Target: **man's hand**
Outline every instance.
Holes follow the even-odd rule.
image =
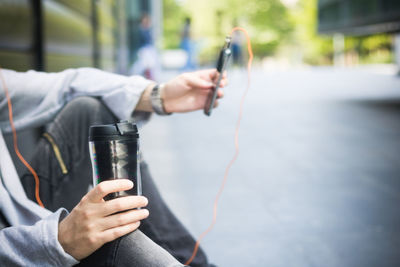
[[[65,251],[76,259],[80,260],[88,256],[107,242],[114,240],[137,229],[140,224],[140,220],[145,219],[149,214],[148,209],[132,210],[132,209],[146,206],[148,202],[146,198],[142,196],[128,196],[115,199],[108,201],[104,201],[103,198],[110,193],[120,191],[128,190],[133,187],[133,183],[125,179],[116,179],[118,180],[106,181],[99,184],[84,196],[80,202],[72,211],[68,216],[59,223],[58,240]],[[117,211],[122,213],[115,214]]]
[[[169,113],[172,112],[186,112],[198,110],[204,108],[210,92],[215,85],[214,83],[218,74],[217,69],[209,69],[189,73],[185,73],[180,75],[166,83],[161,93],[161,97],[163,100],[165,111]],[[223,88],[227,83],[227,76],[225,72],[220,84],[220,88]],[[223,97],[223,92],[219,89],[217,97],[219,98]],[[218,104],[216,100],[216,105]]]
[[[205,107],[207,99],[215,84],[216,79],[219,75],[216,69],[210,69],[206,70],[202,70],[188,73],[184,73],[167,82],[160,92],[164,107],[165,112],[169,113],[174,112],[188,112],[202,109]],[[136,107],[136,110],[145,111],[149,112],[153,111],[150,98],[151,92],[155,85],[156,84],[150,84],[143,93]],[[223,88],[227,83],[227,76],[224,72],[219,88]],[[222,90],[218,90],[218,98],[224,97]],[[216,101],[214,106],[218,106],[218,101]]]

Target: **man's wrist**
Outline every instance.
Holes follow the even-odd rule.
[[[143,92],[135,108],[136,111],[142,111],[149,112],[153,112],[153,111],[150,99],[150,95],[153,88],[156,84],[157,83],[150,83]]]
[[[151,105],[154,112],[159,115],[170,115],[173,113],[166,112],[162,95],[163,90],[165,85],[163,84],[156,84],[151,91],[150,98]]]

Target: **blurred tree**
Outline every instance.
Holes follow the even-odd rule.
[[[314,65],[328,64],[332,64],[333,48],[332,36],[326,35],[319,35],[317,32],[317,26],[318,22],[317,15],[317,4],[318,0],[299,0],[297,5],[290,11],[291,19],[295,27],[290,43],[302,51],[302,56],[303,62]],[[345,57],[347,66],[360,63],[388,63],[393,61],[392,48],[393,38],[388,34],[380,34],[372,36],[345,36]]]
[[[163,0],[163,48],[168,49],[172,49],[179,48],[180,42],[180,32],[182,28],[182,23],[184,19],[187,15],[184,10],[181,4],[175,0]]]
[[[394,61],[393,56],[393,39],[391,35],[387,34],[376,34],[378,35],[366,36],[346,37],[345,48],[346,54],[353,54],[357,55],[357,63],[367,64],[370,63],[391,63]]]
[[[317,33],[317,0],[299,0],[297,4],[290,12],[291,21],[295,25],[295,29],[291,38],[290,42],[296,49],[300,49],[302,56],[302,62],[314,65],[328,64],[332,64],[333,49],[332,36],[322,36]]]
[[[242,18],[248,23],[247,27],[252,34],[253,50],[258,57],[262,57],[274,54],[280,45],[286,41],[289,34],[293,29],[293,25],[290,20],[288,10],[282,3],[280,0],[271,0],[267,1],[263,0],[254,0],[250,1],[246,0],[236,0],[236,10],[231,10],[231,17]],[[234,1],[227,1],[230,3]]]
[[[286,57],[294,58],[298,61],[313,65],[321,65],[332,64],[333,54],[333,47],[332,36],[326,35],[318,35],[317,30],[317,0],[299,0],[295,1],[271,0],[173,0],[164,0],[164,48],[178,48],[180,41],[180,33],[182,29],[184,18],[188,16],[192,18],[192,31],[201,51],[200,62],[205,63],[213,62],[218,51],[222,45],[224,36],[229,34],[233,26],[241,26],[247,29],[252,39],[253,49],[257,58],[276,55],[280,51],[284,51]],[[363,37],[346,37],[346,56],[358,59],[349,63],[360,63],[393,62],[391,49],[393,43],[392,36],[386,34]],[[281,2],[294,2],[294,5],[286,6]]]
[[[182,0],[178,3],[174,0],[164,0],[164,43],[166,48],[173,48],[178,46],[179,42],[179,34],[183,24],[183,18],[187,15],[192,18],[194,37],[198,40],[204,51],[202,58],[206,58],[213,59],[216,52],[223,43],[224,36],[230,33],[233,26],[242,26],[248,30],[252,38],[253,48],[256,56],[261,57],[268,55],[272,55],[286,38],[293,28],[288,15],[287,8],[282,4],[280,0],[214,0]],[[233,25],[235,20],[238,25]]]

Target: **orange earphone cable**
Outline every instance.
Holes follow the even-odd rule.
[[[13,137],[13,141],[14,149],[16,154],[20,160],[27,168],[32,174],[34,178],[35,182],[35,197],[38,204],[42,207],[44,207],[39,195],[39,179],[37,174],[35,171],[24,158],[21,154],[18,148],[17,137],[16,131],[13,120],[12,106],[11,99],[9,95],[5,80],[2,74],[1,67],[0,68],[0,76],[7,100],[8,104],[9,117],[10,125],[12,129]]]
[[[196,255],[201,241],[213,228],[216,222],[217,216],[218,201],[224,189],[230,169],[233,164],[236,160],[238,156],[239,152],[239,132],[241,120],[242,119],[244,102],[245,99],[250,87],[250,80],[251,68],[253,59],[253,55],[250,38],[247,32],[244,28],[236,27],[232,29],[230,36],[235,31],[241,31],[245,34],[247,41],[247,45],[249,57],[247,68],[248,76],[247,86],[245,91],[242,96],[240,104],[239,116],[236,124],[235,135],[235,152],[233,157],[227,166],[225,172],[222,184],[218,192],[214,202],[213,209],[213,217],[212,222],[208,228],[203,232],[197,240],[191,256],[184,265],[188,265],[192,262]]]
[[[231,35],[235,31],[241,31],[245,34],[247,41],[247,46],[248,50],[249,58],[247,66],[248,78],[247,85],[246,89],[241,98],[239,114],[238,119],[236,125],[234,142],[235,144],[235,152],[233,157],[227,166],[225,172],[224,176],[223,181],[215,199],[213,207],[213,217],[212,222],[208,228],[203,232],[197,240],[191,256],[185,265],[188,265],[192,262],[196,255],[201,241],[213,228],[216,222],[217,214],[218,202],[226,184],[228,175],[232,165],[233,165],[237,158],[239,153],[239,133],[240,125],[243,113],[243,108],[245,99],[250,87],[250,79],[251,69],[253,58],[253,54],[251,46],[251,42],[249,36],[247,32],[244,28],[238,27],[232,28]],[[37,202],[40,206],[44,207],[39,195],[39,179],[37,174],[35,171],[23,157],[18,149],[16,129],[15,130],[13,119],[11,98],[10,98],[6,84],[0,68],[0,76],[7,100],[8,104],[9,116],[10,124],[12,129],[13,137],[14,150],[20,160],[28,169],[32,174],[34,178],[35,182],[35,197]]]

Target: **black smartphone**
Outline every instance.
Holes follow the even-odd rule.
[[[219,55],[216,68],[218,73],[218,77],[215,78],[215,85],[208,97],[206,104],[204,108],[204,113],[208,116],[210,116],[217,98],[217,93],[220,86],[220,83],[222,79],[224,71],[231,54],[231,48],[230,50],[231,41],[231,37],[227,36],[225,40],[225,43]]]

